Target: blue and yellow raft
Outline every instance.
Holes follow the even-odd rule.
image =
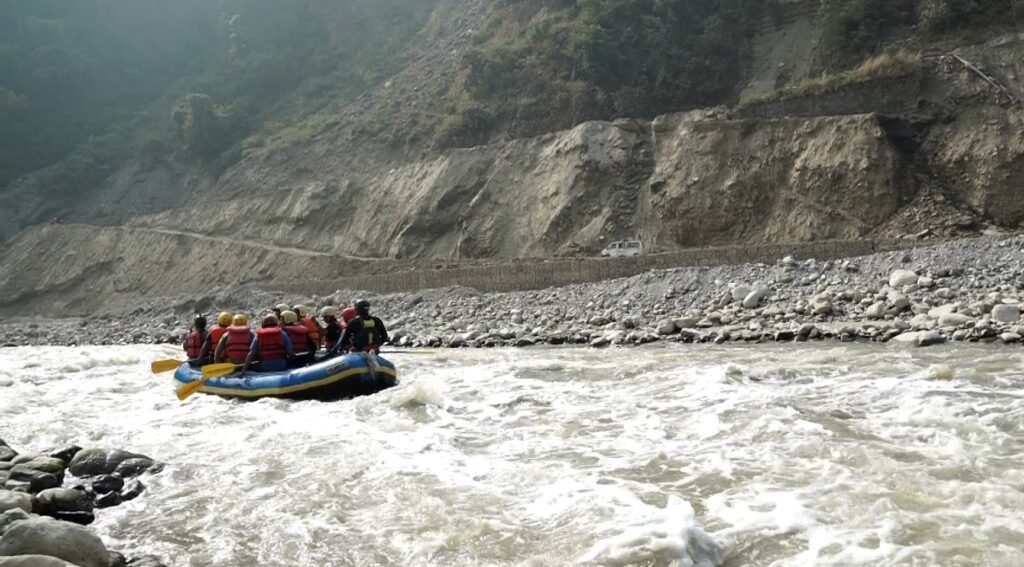
[[[373,394],[397,384],[397,372],[392,362],[377,356],[379,367],[375,374],[371,374],[365,356],[358,354],[349,354],[320,362],[306,367],[273,372],[248,372],[246,378],[238,378],[238,373],[208,380],[197,392],[233,398],[254,399],[269,397],[292,399],[329,401]],[[174,378],[177,388],[201,379],[201,370],[184,363],[175,371]]]

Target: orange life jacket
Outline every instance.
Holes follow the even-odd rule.
[[[286,349],[284,338],[284,333],[281,328],[277,327],[260,328],[256,332],[259,349],[259,353],[261,361],[272,361],[285,359]]]
[[[186,342],[185,349],[187,357],[191,359],[196,359],[200,357],[202,353],[202,348],[205,337],[199,330],[194,330],[186,337]]]
[[[225,359],[234,362],[241,362],[245,360],[249,353],[253,336],[249,326],[232,326],[227,329],[228,339],[223,355]]]
[[[306,326],[296,324],[285,326],[285,328],[292,342],[293,348],[296,352],[306,352],[308,349],[308,345],[310,334]]]
[[[310,338],[313,340],[314,344],[319,347],[320,341],[320,336],[319,329],[316,323],[312,317],[307,317],[302,320],[302,325],[308,330]]]
[[[212,328],[210,332],[210,336],[211,352],[215,352],[216,349],[221,339],[228,329],[228,327],[217,325]]]

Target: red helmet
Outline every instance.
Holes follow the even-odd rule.
[[[358,316],[358,311],[355,307],[350,307],[342,311],[342,319],[346,324],[350,321]]]

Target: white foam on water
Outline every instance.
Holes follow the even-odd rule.
[[[432,357],[410,356],[398,361],[401,385],[380,395],[337,403],[266,400],[246,403],[199,395],[178,403],[167,377],[149,374],[149,361],[180,356],[173,346],[1,349],[0,437],[18,449],[38,450],[71,442],[136,450],[169,463],[163,473],[143,477],[147,492],[132,502],[99,512],[95,527],[116,550],[162,555],[176,565],[698,565],[1024,565],[1024,452],[1024,397],[1020,391],[1024,352],[1006,348],[950,346],[924,350],[894,350],[864,345],[819,344],[619,349],[459,350]]]

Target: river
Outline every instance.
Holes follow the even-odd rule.
[[[964,345],[911,351],[870,345],[816,344],[615,349],[466,350],[394,355],[404,384],[378,396],[331,404],[269,400],[242,404],[200,394],[180,404],[172,394],[169,377],[149,374],[149,361],[178,354],[168,347],[19,348],[0,350],[0,436],[21,451],[65,444],[125,448],[168,463],[163,472],[142,478],[149,490],[133,502],[100,511],[94,527],[113,550],[160,555],[172,565],[276,566],[379,565],[779,565],[1024,565],[1024,350]]]

